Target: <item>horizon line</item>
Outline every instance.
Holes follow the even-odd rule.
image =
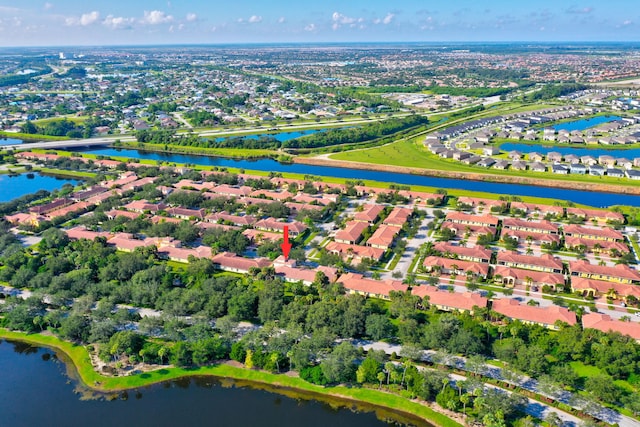
[[[510,44],[514,45],[531,44],[555,44],[568,45],[575,44],[579,45],[600,44],[638,44],[640,49],[640,40],[633,41],[617,40],[614,41],[610,40],[577,41],[565,40],[522,40],[506,41],[502,40],[448,41],[415,41],[407,40],[405,41],[284,41],[262,42],[208,42],[162,43],[102,44],[90,44],[84,45],[72,44],[42,45],[24,45],[0,46],[0,49],[20,49],[31,48],[35,49],[56,48],[99,48],[132,47],[173,47],[190,46],[197,47],[220,46],[267,46],[290,45],[389,45],[414,44],[434,45],[453,44],[462,45],[495,44]]]

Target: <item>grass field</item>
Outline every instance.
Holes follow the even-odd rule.
[[[45,135],[34,134],[18,133],[0,131],[0,137],[5,138],[10,138],[23,140],[34,141],[47,140],[52,141],[65,140],[69,138],[65,137],[60,137]],[[27,148],[27,146],[24,147]]]
[[[84,171],[75,171],[58,169],[46,168],[39,168],[35,167],[32,171],[37,171],[42,173],[51,175],[71,177],[76,178],[83,179],[96,177],[97,175],[96,173]]]
[[[194,376],[210,376],[240,380],[299,390],[307,393],[369,404],[398,411],[418,417],[444,427],[460,427],[461,425],[424,405],[390,393],[364,388],[338,386],[332,387],[317,386],[298,378],[224,365],[216,365],[198,368],[165,368],[145,373],[121,377],[104,377],[94,370],[88,353],[84,346],[75,345],[52,336],[37,334],[28,334],[0,329],[0,338],[4,338],[52,348],[63,352],[73,365],[79,378],[87,387],[102,391],[118,391],[137,388],[173,379]]]

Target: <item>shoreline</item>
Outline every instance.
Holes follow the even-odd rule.
[[[419,421],[433,426],[450,427],[463,427],[458,422],[424,404],[414,400],[410,400],[395,394],[372,389],[343,386],[323,387],[309,383],[299,378],[236,367],[226,364],[220,364],[195,368],[184,368],[168,367],[133,375],[114,377],[106,377],[95,371],[86,348],[60,339],[52,335],[30,334],[0,328],[0,339],[45,347],[63,355],[61,360],[65,363],[68,375],[89,391],[105,394],[122,392],[174,380],[197,377],[213,377],[221,380],[230,379],[240,385],[254,386],[291,397],[291,393],[298,393],[300,397],[321,400],[338,401],[345,407],[352,407],[395,415],[406,420]]]
[[[617,194],[634,195],[640,195],[640,187],[615,185],[573,181],[557,181],[550,179],[540,179],[518,176],[499,175],[480,173],[463,172],[390,165],[382,165],[378,164],[316,157],[294,157],[292,163],[346,168],[427,176],[452,179],[473,180],[473,181],[525,185],[586,191],[593,191]]]

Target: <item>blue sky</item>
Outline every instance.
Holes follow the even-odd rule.
[[[436,1],[426,0],[385,1],[379,0],[325,0],[313,2],[285,0],[234,0],[221,2],[217,0],[116,0],[105,1],[84,0],[0,0],[0,46],[92,45],[135,44],[307,42],[430,41],[640,41],[640,10],[636,0],[591,0],[587,1],[541,0],[530,2],[497,0],[493,1],[463,0]]]

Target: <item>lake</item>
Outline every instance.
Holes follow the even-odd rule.
[[[572,131],[581,131],[605,123],[621,119],[621,117],[617,116],[611,116],[607,115],[605,116],[600,116],[572,121],[566,122],[551,126],[551,127],[557,131],[563,130]]]
[[[107,156],[118,156],[135,159],[144,159],[177,163],[187,163],[223,167],[243,168],[249,170],[284,172],[351,179],[359,179],[410,185],[418,185],[439,188],[459,189],[509,195],[551,198],[599,207],[605,207],[613,205],[621,205],[640,206],[640,196],[544,187],[529,185],[497,183],[459,179],[442,178],[407,174],[345,168],[299,164],[282,164],[272,159],[250,160],[239,160],[227,158],[143,151],[128,149],[100,148],[85,148],[78,151]]]
[[[577,156],[583,156],[587,155],[596,158],[601,155],[609,155],[618,158],[623,157],[632,160],[637,157],[640,157],[640,148],[618,149],[594,148],[579,148],[571,146],[547,146],[535,144],[513,143],[506,143],[499,146],[501,150],[506,152],[516,150],[525,153],[537,152],[545,155],[549,152],[558,152],[564,155],[573,154]]]
[[[335,409],[328,404],[315,401],[294,399],[270,392],[246,387],[225,387],[218,381],[206,378],[177,380],[120,394],[119,398],[114,400],[101,399],[81,400],[81,394],[74,394],[77,385],[67,377],[65,366],[51,350],[0,340],[0,364],[2,371],[0,378],[0,425],[15,427],[48,426],[127,426],[187,426],[214,425],[219,427],[230,426],[262,426],[285,427],[292,426],[373,427],[395,425],[379,420],[373,412],[357,413],[345,408]]]
[[[0,202],[5,202],[29,193],[34,193],[39,190],[45,190],[50,191],[61,188],[64,184],[69,183],[75,186],[80,182],[79,180],[64,178],[50,176],[37,173],[25,173],[15,176],[11,176],[4,174],[0,175]]]

